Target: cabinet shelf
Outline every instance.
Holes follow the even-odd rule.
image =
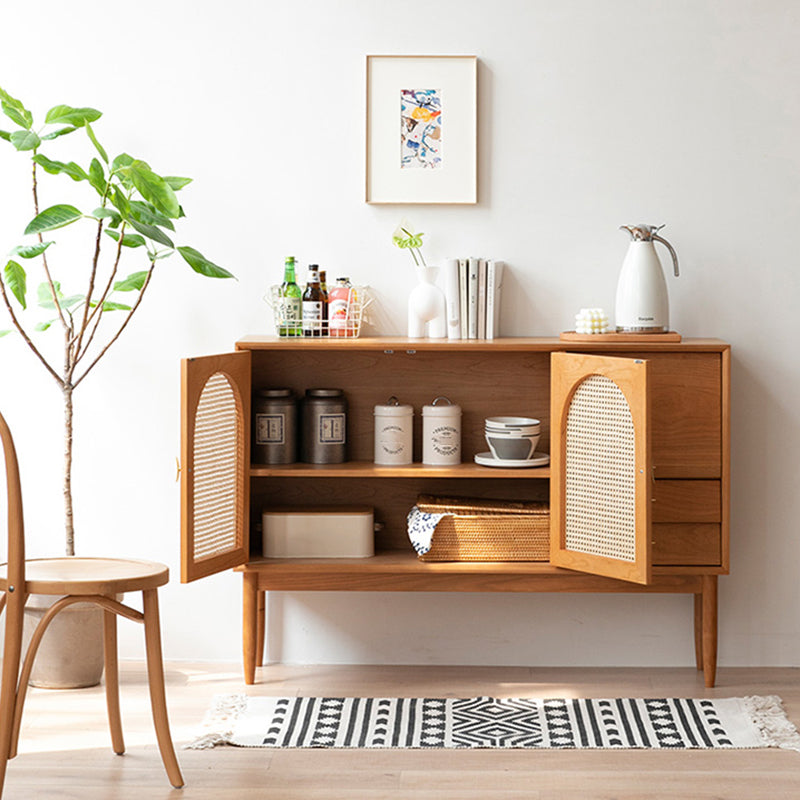
[[[473,479],[501,478],[508,479],[550,479],[550,466],[526,468],[502,468],[486,467],[473,463],[463,463],[452,466],[433,467],[419,463],[403,466],[378,466],[369,461],[354,461],[340,464],[320,465],[301,463],[282,465],[270,465],[250,464],[250,477],[291,477],[302,478],[306,477],[357,478],[450,478]]]

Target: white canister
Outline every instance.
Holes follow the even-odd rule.
[[[374,407],[375,430],[374,445],[374,464],[379,465],[407,465],[413,463],[413,406],[405,404],[400,404],[397,398],[393,396],[384,404],[379,404]]]
[[[440,466],[458,465],[461,461],[461,408],[445,397],[437,397],[431,404],[423,406],[423,463],[427,465]]]

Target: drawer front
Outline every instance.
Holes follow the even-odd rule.
[[[653,495],[652,518],[653,523],[678,523],[682,522],[703,523],[719,523],[721,519],[721,482],[716,480],[655,480]]]
[[[720,353],[671,353],[667,354],[649,354],[651,385],[652,457],[656,478],[719,478],[722,474],[722,361]]]
[[[710,523],[657,523],[652,525],[652,557],[654,565],[665,566],[721,566],[721,525]]]

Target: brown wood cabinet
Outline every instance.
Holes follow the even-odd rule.
[[[729,571],[729,418],[730,347],[714,339],[566,342],[552,337],[454,341],[389,337],[345,339],[288,339],[254,336],[239,340],[233,353],[190,359],[183,362],[182,483],[182,581],[190,581],[231,567],[243,573],[243,640],[245,681],[252,684],[264,649],[264,592],[271,590],[692,593],[695,597],[694,631],[697,664],[708,686],[714,685],[717,647],[717,576]],[[419,493],[514,500],[551,500],[551,562],[421,562],[407,539],[406,516]],[[251,466],[249,457],[251,392],[260,388],[289,386],[301,395],[307,387],[344,388],[348,399],[348,462],[335,465]],[[376,555],[366,559],[267,559],[261,556],[261,537],[256,534],[263,508],[280,505],[319,507],[333,504],[366,504],[376,509]],[[539,450],[551,453],[550,466],[526,469],[489,468],[472,463],[473,454],[484,451],[483,418],[499,414],[529,415],[543,422]],[[415,464],[393,467],[373,465],[373,408],[393,394],[415,407]],[[421,407],[443,393],[462,407],[462,463],[451,467],[428,467],[421,464]],[[588,457],[582,442],[605,441],[602,454]]]

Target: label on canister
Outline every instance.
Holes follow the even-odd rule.
[[[280,444],[285,444],[285,415],[281,413],[277,414],[257,413],[255,416],[255,441],[257,445]]]
[[[319,419],[318,442],[321,444],[344,444],[346,440],[346,415],[341,413],[335,413],[333,414],[320,414]]]

